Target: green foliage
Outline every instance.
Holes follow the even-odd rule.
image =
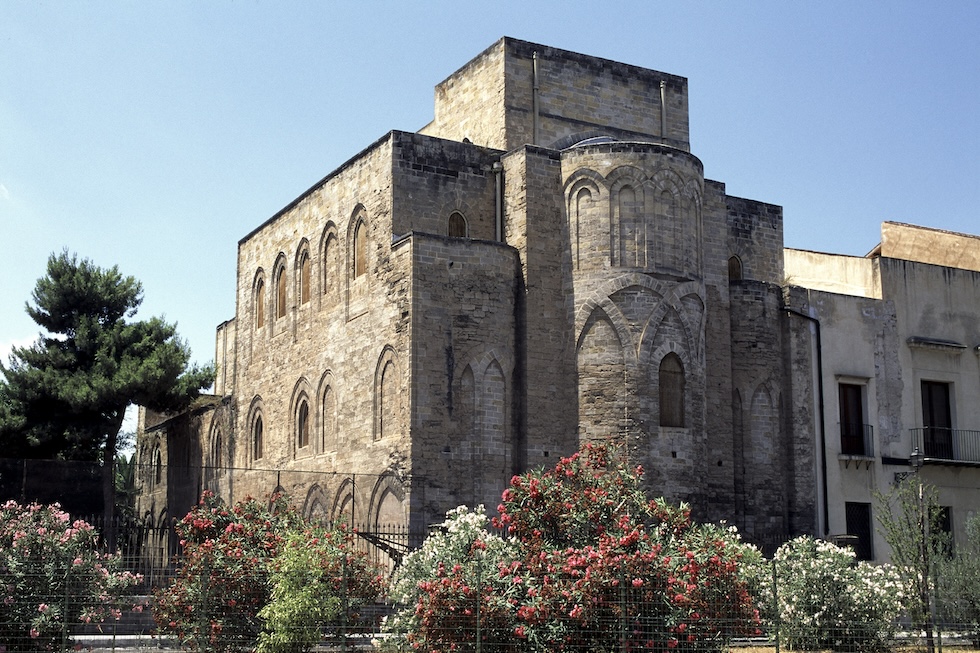
[[[8,366],[0,365],[5,381],[0,388],[0,442],[8,456],[18,457],[96,460],[104,447],[110,448],[102,459],[111,466],[117,435],[128,403],[136,403],[158,409],[175,409],[183,406],[214,380],[212,370],[188,366],[190,354],[186,345],[177,337],[175,327],[158,318],[141,321],[130,321],[142,301],[142,287],[133,277],[123,277],[115,266],[107,270],[65,252],[49,257],[46,276],[38,280],[26,311],[46,333],[31,347],[14,348]]]
[[[974,516],[967,522],[965,541],[956,547],[954,556],[941,559],[938,576],[940,580],[939,603],[948,623],[960,625],[968,629],[975,647],[980,647],[980,516]]]
[[[792,649],[809,650],[831,649],[837,651],[883,651],[889,647],[895,632],[905,593],[902,581],[894,567],[856,562],[854,551],[806,536],[794,539],[778,549],[771,564],[775,565],[778,596],[773,597],[772,584],[758,583],[762,591],[759,596],[778,633],[780,643]]]
[[[920,476],[916,475],[907,478],[893,487],[889,494],[876,494],[877,516],[884,538],[892,549],[891,560],[908,591],[906,610],[913,624],[925,633],[929,649],[933,649],[933,631],[932,602],[935,595],[934,573],[936,564],[947,556],[950,549],[949,537],[942,529],[942,520],[937,491],[933,486],[922,483]]]
[[[122,598],[141,578],[119,570],[119,558],[96,551],[98,535],[88,523],[70,518],[58,505],[44,506],[33,504],[22,506],[12,500],[0,506],[0,641],[7,652],[65,650],[71,643],[65,636],[67,626],[79,623],[100,623],[110,618],[119,619],[124,604]]]
[[[672,507],[662,500],[647,501],[639,487],[642,469],[631,467],[620,451],[600,446],[588,446],[581,452],[560,461],[553,470],[542,470],[515,477],[503,495],[494,526],[507,529],[507,539],[488,530],[485,516],[462,508],[450,513],[443,532],[433,533],[420,550],[408,557],[394,582],[392,595],[405,606],[386,623],[390,647],[406,643],[420,650],[453,650],[480,644],[483,651],[603,651],[644,649],[715,650],[734,634],[756,633],[759,620],[739,569],[745,559],[759,555],[741,542],[733,529],[692,524],[687,506]]]
[[[275,497],[268,507],[249,497],[230,508],[214,495],[206,492],[198,506],[183,518],[176,528],[183,548],[180,571],[171,586],[157,592],[153,615],[161,632],[174,636],[190,650],[223,652],[252,651],[257,643],[263,652],[304,652],[320,641],[326,624],[320,619],[345,614],[342,595],[350,605],[376,598],[381,587],[378,575],[372,572],[363,555],[355,552],[350,534],[307,525],[283,497]]]
[[[257,653],[304,653],[322,641],[325,628],[337,624],[344,619],[357,620],[348,611],[377,598],[383,591],[381,575],[371,573],[364,556],[354,553],[352,536],[344,531],[312,526],[301,532],[292,532],[287,536],[271,570],[270,578],[272,589],[269,603],[257,614],[265,622],[258,641]]]

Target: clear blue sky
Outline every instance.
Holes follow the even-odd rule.
[[[5,361],[9,343],[34,341],[38,330],[22,310],[49,254],[67,248],[104,266],[114,265],[143,281],[146,297],[140,316],[165,315],[189,342],[197,362],[211,361],[215,325],[234,316],[237,241],[341,163],[391,129],[418,130],[432,118],[433,87],[504,34],[688,77],[693,153],[703,161],[706,177],[727,183],[728,193],[784,206],[786,246],[862,255],[878,242],[880,221],[894,220],[980,235],[980,1],[938,2],[578,2],[463,2],[90,1],[68,2],[5,0],[0,4],[0,353]]]

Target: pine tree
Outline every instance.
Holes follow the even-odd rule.
[[[213,369],[189,365],[190,349],[177,335],[175,326],[157,317],[146,320],[133,319],[143,299],[142,286],[134,277],[122,275],[115,266],[106,270],[66,252],[49,257],[46,275],[38,280],[26,312],[44,331],[32,346],[13,349],[8,367],[0,366],[5,382],[0,382],[0,444],[5,456],[102,462],[103,496],[107,525],[112,523],[114,500],[114,464],[119,442],[118,438],[127,406],[132,403],[158,410],[180,410],[213,382]]]

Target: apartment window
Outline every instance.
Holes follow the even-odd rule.
[[[952,426],[950,395],[950,383],[922,380],[921,387],[924,434],[923,433],[924,456],[933,458],[954,459],[952,436]]]
[[[871,455],[868,445],[868,440],[865,436],[871,427],[865,424],[864,395],[865,386],[849,383],[839,383],[839,392],[840,425],[841,443],[841,453],[851,455]]]
[[[952,525],[952,508],[949,506],[938,506],[936,509],[937,512],[934,523],[938,526],[939,531],[947,536],[952,543],[953,530]]]
[[[659,390],[660,426],[671,427],[684,427],[684,391],[685,381],[682,361],[676,353],[669,353],[662,359],[659,370]]]
[[[846,530],[848,534],[856,536],[855,551],[858,560],[873,560],[873,552],[871,508],[871,503],[846,502],[845,507]]]
[[[467,224],[463,215],[458,211],[452,213],[449,218],[448,225],[448,237],[467,237]]]

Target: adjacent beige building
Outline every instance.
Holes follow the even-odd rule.
[[[416,133],[390,131],[238,241],[236,316],[218,327],[216,396],[178,417],[144,415],[137,452],[144,464],[142,510],[157,521],[183,514],[189,497],[209,488],[231,500],[285,490],[308,515],[354,522],[366,537],[391,554],[406,544],[384,537],[391,525],[418,534],[456,505],[485,503],[492,511],[513,473],[552,463],[590,440],[621,442],[644,469],[649,492],[692,503],[697,518],[735,523],[749,538],[770,545],[796,533],[840,534],[849,529],[844,513],[908,466],[915,426],[940,427],[917,422],[922,383],[946,382],[956,402],[954,427],[980,424],[970,400],[980,398],[977,362],[977,241],[964,236],[956,263],[910,260],[909,228],[886,226],[879,255],[857,260],[783,249],[782,208],[726,194],[724,184],[704,178],[702,163],[689,148],[687,79],[677,76],[504,37],[436,87],[435,119]],[[850,396],[873,443],[858,453],[839,451],[836,413],[838,384],[858,386]],[[956,527],[976,494],[977,470],[942,466],[927,457],[926,472],[941,475]]]
[[[937,488],[941,505],[945,508],[946,525],[955,536],[964,534],[966,521],[980,509],[980,256],[979,237],[889,222],[882,224],[881,243],[863,258],[786,249],[786,275],[796,287],[791,294],[819,325],[820,337],[813,343],[822,362],[823,423],[817,425],[824,456],[821,460],[828,509],[822,517],[826,532],[860,534],[865,552],[881,558],[888,555],[887,544],[874,531],[875,492],[886,493],[895,481],[919,468],[923,480]]]

